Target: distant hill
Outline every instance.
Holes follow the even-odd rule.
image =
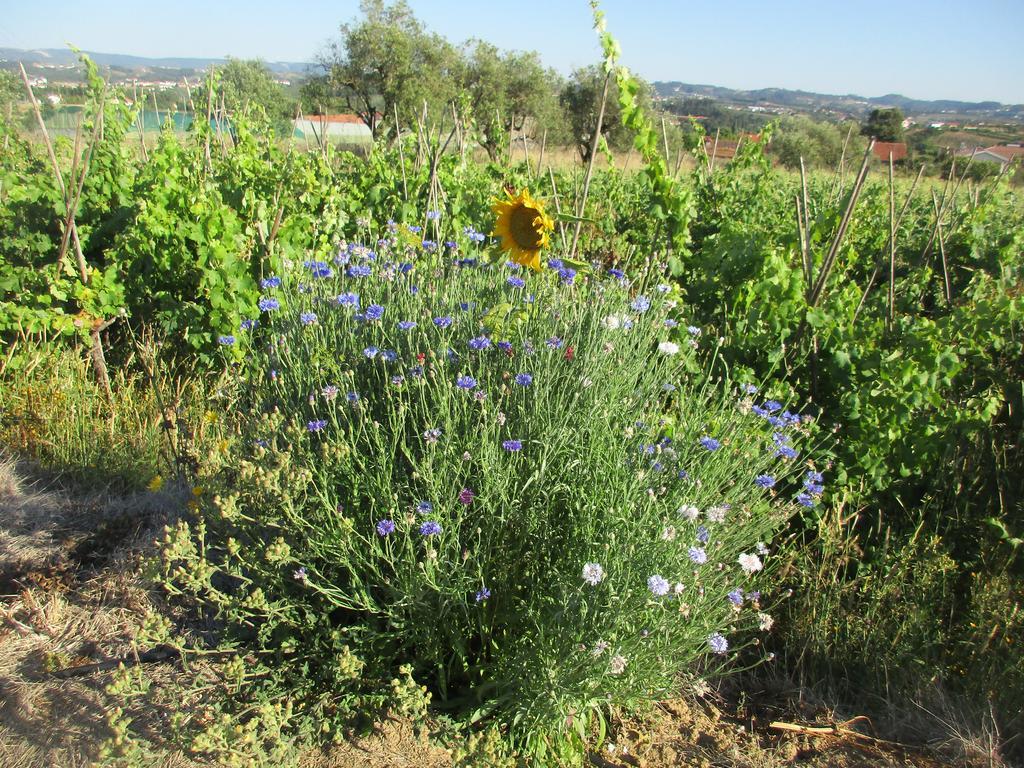
[[[1004,105],[998,102],[968,102],[952,100],[922,100],[909,98],[898,94],[889,94],[877,97],[865,97],[851,94],[837,95],[773,88],[746,91],[710,85],[691,84],[672,81],[653,83],[655,92],[659,98],[685,98],[702,97],[737,106],[800,111],[824,111],[846,113],[852,116],[859,116],[875,108],[898,107],[908,116],[944,116],[997,117],[1014,120],[1024,120],[1024,105]]]
[[[125,71],[150,71],[163,69],[179,71],[204,71],[212,65],[226,64],[227,58],[201,58],[179,57],[153,58],[88,51],[84,51],[100,68],[113,68]],[[25,50],[9,48],[0,48],[0,63],[6,61],[11,63],[21,61],[28,69],[29,64],[45,66],[68,67],[77,64],[78,60],[77,54],[66,48]],[[304,73],[311,65],[306,62],[281,62],[265,61],[266,66],[273,72],[280,74]]]

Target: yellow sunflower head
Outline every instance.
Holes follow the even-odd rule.
[[[550,234],[554,228],[554,223],[545,211],[543,202],[533,199],[528,190],[524,189],[517,195],[506,192],[507,199],[494,201],[492,207],[497,219],[492,234],[501,237],[501,248],[509,253],[513,261],[536,270],[540,270],[540,250],[548,246],[550,242]]]

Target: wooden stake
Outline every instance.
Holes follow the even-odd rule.
[[[582,198],[578,203],[577,220],[570,251],[570,259],[575,259],[579,237],[581,230],[583,217],[595,160],[599,143],[612,72],[611,69],[606,73],[594,136],[592,138],[589,157],[583,185]]]

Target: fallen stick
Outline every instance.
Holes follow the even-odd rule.
[[[134,654],[91,664],[80,665],[57,670],[51,673],[52,678],[67,679],[84,676],[97,672],[115,669],[123,663],[126,667],[137,666],[144,663],[156,663],[166,661],[175,660],[180,657],[180,650],[169,646],[162,646],[140,654]]]

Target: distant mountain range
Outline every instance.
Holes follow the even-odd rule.
[[[185,57],[152,58],[119,54],[84,51],[100,67],[128,71],[134,70],[149,71],[164,69],[177,71],[188,70],[200,71],[208,69],[212,65],[226,64],[227,58],[207,58]],[[78,55],[66,48],[60,48],[25,50],[10,48],[0,48],[0,65],[4,62],[21,62],[27,66],[34,65],[64,67],[72,66],[78,63]],[[305,62],[285,62],[263,61],[272,72],[280,74],[305,72],[311,65]]]
[[[790,109],[796,111],[815,111],[844,112],[853,115],[860,115],[875,108],[900,108],[907,116],[998,116],[1010,119],[1024,119],[1024,104],[1006,105],[994,101],[970,102],[951,100],[927,100],[913,99],[897,94],[889,94],[877,97],[866,97],[855,95],[834,95],[776,88],[769,88],[746,91],[710,85],[691,84],[673,81],[652,83],[659,98],[707,98],[736,106]]]

